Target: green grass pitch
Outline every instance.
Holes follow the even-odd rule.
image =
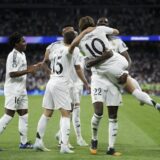
[[[51,149],[51,152],[37,152],[33,150],[19,150],[18,145],[19,145],[18,120],[17,114],[15,117],[7,127],[5,131],[0,136],[0,148],[3,148],[4,150],[0,152],[0,160],[65,160],[106,160],[116,160],[114,159],[123,160],[160,160],[160,113],[153,108],[147,105],[143,106],[139,106],[139,102],[129,95],[125,95],[123,98],[123,106],[119,110],[118,123],[119,121],[119,130],[117,138],[116,147],[118,151],[122,152],[123,155],[119,157],[115,157],[109,156],[105,154],[106,149],[108,140],[108,117],[106,107],[104,110],[104,115],[100,125],[99,138],[98,155],[90,155],[89,151],[89,147],[81,147],[77,146],[76,141],[75,134],[73,130],[73,125],[71,128],[70,141],[75,147],[75,154],[60,154],[57,146],[57,142],[55,139],[55,134],[59,127],[59,118],[60,116],[59,111],[55,111],[54,115],[50,120],[47,127],[45,136],[44,141],[46,147]],[[29,139],[33,142],[35,141],[36,129],[38,121],[43,111],[41,107],[42,100],[42,96],[29,96],[29,131],[28,135]],[[81,106],[81,120],[82,134],[85,140],[90,144],[91,134],[90,122],[93,112],[90,96],[82,97]],[[0,116],[2,116],[4,112],[4,98],[2,95],[0,98]],[[160,101],[158,97],[156,101]]]

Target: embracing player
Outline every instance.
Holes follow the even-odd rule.
[[[111,44],[109,42],[106,36],[106,35],[110,35],[119,34],[118,30],[111,28],[103,26],[99,26],[94,29],[94,30],[87,34],[82,38],[78,37],[74,41],[73,43],[79,44],[80,49],[87,55],[88,59],[87,65],[88,67],[92,67],[92,82],[91,86],[92,94],[92,100],[94,107],[94,114],[91,121],[92,130],[91,153],[96,154],[97,150],[98,141],[97,138],[97,129],[99,125],[100,120],[102,116],[99,114],[99,110],[97,110],[99,103],[94,103],[96,99],[94,98],[98,95],[102,94],[100,88],[98,91],[97,86],[105,87],[100,85],[102,85],[102,81],[104,81],[104,83],[109,80],[117,87],[121,87],[121,86],[125,87],[125,89],[139,100],[151,106],[153,106],[157,109],[159,109],[160,105],[153,100],[149,95],[144,92],[143,92],[135,87],[132,81],[132,79],[129,75],[127,70],[128,68],[128,63],[126,59],[122,56],[116,52],[112,50]],[[91,27],[95,27],[95,25],[94,21],[91,17],[87,16],[86,17],[82,17],[79,22],[79,27],[81,31],[84,31],[86,28]]]

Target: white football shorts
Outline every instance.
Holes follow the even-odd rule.
[[[11,110],[17,110],[24,109],[28,109],[28,98],[26,94],[22,95],[17,95],[19,94],[15,95],[11,94],[11,95],[9,94],[7,95],[5,95],[5,103],[4,107]]]
[[[119,77],[123,75],[125,73],[129,74],[128,73],[127,69],[128,65],[128,61],[124,57],[117,53],[115,53],[112,57],[100,65],[95,67],[95,68],[92,69],[92,73],[96,73],[99,74],[104,75],[113,83],[120,86],[118,83],[119,79]]]
[[[80,103],[81,96],[83,91],[83,85],[81,84],[77,85],[79,84],[74,84],[70,89],[70,96],[73,104]]]
[[[105,77],[101,75],[99,75],[93,74],[91,78],[91,93],[92,103],[98,102],[102,102],[106,104],[108,106],[119,106],[122,102],[122,97],[120,92],[118,88]]]
[[[58,81],[54,76],[54,78],[49,80],[46,87],[45,93],[43,99],[42,107],[46,108],[47,109],[56,110],[62,108],[66,110],[71,110],[71,100],[69,92],[69,87],[64,83],[62,83],[60,79]]]

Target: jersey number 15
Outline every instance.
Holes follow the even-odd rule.
[[[63,70],[63,65],[62,67],[61,60],[62,56],[59,56],[55,58],[54,63],[54,70],[57,74],[61,74]]]

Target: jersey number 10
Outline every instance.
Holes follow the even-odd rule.
[[[96,38],[94,38],[91,43],[91,47],[87,44],[85,44],[85,45],[87,49],[92,55],[92,56],[96,57],[100,55],[102,55],[102,54],[105,50],[105,46],[104,42],[100,39]],[[102,46],[102,50],[100,51],[97,49],[95,43],[97,42]],[[99,55],[96,55],[97,54]]]

